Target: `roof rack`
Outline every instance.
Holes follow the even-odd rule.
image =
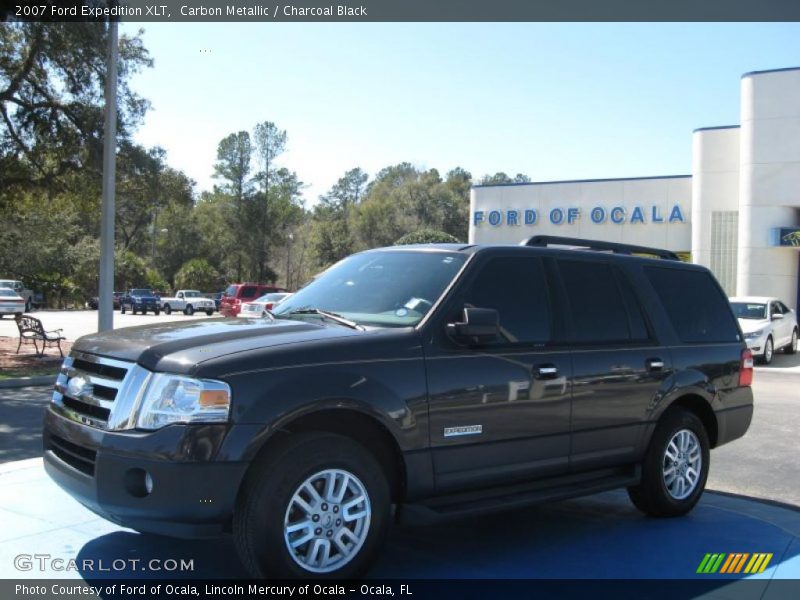
[[[545,247],[553,245],[568,246],[595,251],[609,251],[618,254],[645,254],[655,256],[663,259],[679,261],[680,259],[674,251],[642,246],[576,238],[544,235],[536,235],[522,241],[519,245],[535,247]]]

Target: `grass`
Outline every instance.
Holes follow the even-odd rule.
[[[14,368],[10,369],[3,369],[0,373],[0,381],[11,379],[26,377],[30,377],[47,376],[51,375],[55,377],[58,373],[59,369],[59,365],[55,365],[51,367]]]

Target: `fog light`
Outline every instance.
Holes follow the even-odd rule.
[[[125,488],[130,495],[139,498],[147,497],[152,491],[153,487],[153,480],[149,473],[143,469],[138,468],[129,469],[125,474],[124,481]]]

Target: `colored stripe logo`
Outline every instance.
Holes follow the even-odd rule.
[[[772,559],[774,553],[707,553],[704,557],[697,569],[697,574],[713,574],[717,573],[724,574],[752,574],[764,572]]]

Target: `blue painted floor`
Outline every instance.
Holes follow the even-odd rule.
[[[532,578],[669,579],[714,578],[734,580],[745,577],[764,579],[800,579],[800,512],[742,498],[706,493],[697,508],[687,517],[666,520],[645,518],[633,508],[622,491],[431,527],[394,527],[387,545],[369,576],[377,578],[407,579],[448,578]],[[134,577],[142,575],[126,565],[121,571],[113,568],[114,559],[139,559],[141,564],[152,559],[193,559],[193,572],[162,574],[166,577],[211,578],[245,577],[230,540],[186,541],[136,533],[116,526],[90,513],[49,480],[38,458],[0,466],[0,578],[71,578]],[[696,570],[706,553],[734,553],[768,552],[774,555],[766,571],[755,575],[697,575]],[[47,554],[63,563],[48,562],[43,572],[35,560],[30,571],[20,571],[20,555]],[[94,561],[112,570],[90,574],[68,568],[69,559]]]

